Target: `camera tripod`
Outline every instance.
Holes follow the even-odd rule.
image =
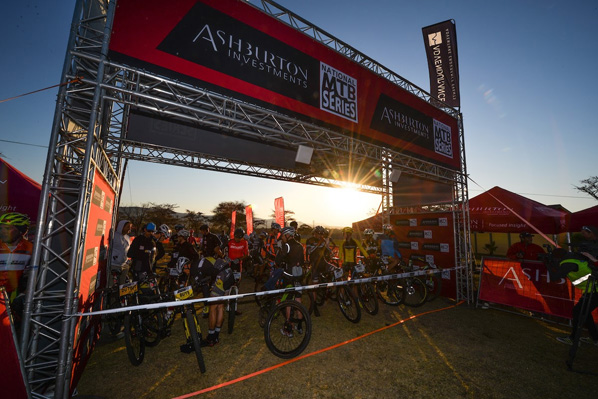
[[[592,273],[588,276],[588,280],[585,291],[580,300],[581,302],[581,309],[576,332],[573,338],[573,343],[569,352],[569,356],[566,362],[568,369],[571,371],[573,367],[573,362],[575,358],[579,344],[582,330],[585,323],[591,312],[592,297],[596,294],[596,282],[598,278],[598,269],[591,267]]]

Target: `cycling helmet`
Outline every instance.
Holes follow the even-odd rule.
[[[344,227],[342,230],[343,233],[353,233],[353,229],[350,227]]]
[[[388,224],[384,224],[386,225],[383,225],[383,229],[384,231],[391,230],[393,229],[392,225]]]
[[[190,259],[186,257],[180,257],[177,259],[177,263],[176,267],[179,272],[182,272],[185,265],[188,265],[186,264],[190,263]]]
[[[190,236],[190,232],[188,230],[184,230],[184,229],[177,232],[177,235],[181,237],[188,238]]]
[[[287,226],[289,227],[285,227],[281,230],[281,234],[284,235],[289,235],[294,236],[295,232],[295,230],[293,227]]]
[[[264,231],[263,231],[259,233],[259,237],[264,238],[265,238],[269,235]]]
[[[145,228],[147,232],[155,232],[156,230],[156,225],[152,222],[151,222],[147,224]]]
[[[279,224],[275,222],[274,221],[271,225],[271,229],[274,229],[281,230],[281,228],[280,224]]]
[[[30,220],[27,215],[15,212],[10,213],[6,213],[0,217],[0,224],[11,225],[9,226],[14,226],[18,229],[21,234],[25,234],[30,226]]]
[[[166,238],[170,238],[171,236],[171,231],[167,224],[162,224],[159,228],[159,232],[163,233]]]
[[[234,232],[234,237],[237,238],[243,238],[245,234],[245,231],[241,228],[236,228]]]
[[[207,231],[209,230],[209,226],[206,224],[204,224],[200,226],[199,230],[202,231]]]
[[[321,235],[325,234],[326,230],[324,227],[320,226],[316,226],[313,231],[313,233],[317,234],[321,234]]]
[[[374,234],[374,233],[373,229],[365,229],[364,231],[364,235],[369,236],[373,236]]]
[[[180,224],[175,224],[174,229],[176,229],[174,230],[178,232],[180,230],[184,229],[184,225]]]
[[[6,213],[0,217],[0,224],[3,224],[15,226],[30,226],[30,221],[27,215],[15,212],[11,213]]]

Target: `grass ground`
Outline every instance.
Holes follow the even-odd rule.
[[[138,367],[131,366],[127,358],[124,340],[103,336],[93,354],[78,387],[79,398],[174,398],[189,394],[184,397],[219,398],[441,398],[567,398],[592,396],[598,382],[598,347],[586,345],[579,348],[574,368],[582,372],[567,371],[565,364],[569,347],[557,342],[554,337],[567,334],[567,327],[496,310],[481,310],[440,298],[419,308],[391,307],[381,304],[379,315],[373,316],[364,313],[359,324],[350,323],[342,315],[336,303],[328,301],[322,308],[322,317],[313,318],[312,339],[302,358],[287,363],[271,354],[264,343],[263,333],[257,322],[257,306],[253,300],[243,301],[232,336],[226,333],[226,321],[218,346],[203,349],[207,370],[203,375],[199,372],[194,355],[181,353],[178,346],[184,342],[182,321],[176,320],[172,335],[153,348],[147,348],[145,361]],[[241,292],[250,292],[250,279],[244,279]],[[193,394],[219,384],[225,386],[202,394]],[[207,330],[206,320],[202,319],[202,329]]]

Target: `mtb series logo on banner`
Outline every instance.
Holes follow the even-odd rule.
[[[338,70],[322,62],[320,62],[320,107],[321,109],[350,120],[354,122],[358,122],[357,105],[357,80]]]

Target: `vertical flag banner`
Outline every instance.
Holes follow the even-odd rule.
[[[280,226],[284,226],[285,224],[284,211],[284,201],[283,197],[279,197],[275,199],[275,220]]]
[[[246,216],[247,234],[249,235],[253,233],[253,216],[252,209],[251,205],[247,205],[245,209]]]
[[[231,217],[231,223],[230,238],[232,239],[234,238],[234,234],[236,221],[236,211],[233,211]]]
[[[448,106],[455,107],[460,107],[459,78],[457,47],[456,27],[453,20],[448,20],[440,23],[422,28],[424,42],[428,63],[430,82],[430,93]]]

